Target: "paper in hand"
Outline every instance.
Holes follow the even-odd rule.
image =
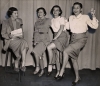
[[[11,31],[11,35],[16,36],[22,36],[23,35],[22,32],[22,28],[18,28],[20,29],[17,29],[13,31]]]

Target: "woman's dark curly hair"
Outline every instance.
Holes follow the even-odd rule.
[[[74,8],[74,5],[79,5],[81,9],[82,7],[83,9],[83,5],[79,2],[75,2],[73,5]]]
[[[59,14],[60,17],[62,15],[62,11],[60,6],[56,5],[54,5],[51,10],[50,12],[52,16],[53,14],[54,7],[55,8],[59,8],[60,13]]]
[[[7,16],[10,17],[11,17],[11,16],[13,12],[14,11],[18,11],[18,9],[14,7],[10,7],[7,12]]]
[[[72,15],[74,15],[73,10],[75,5],[79,5],[82,10],[83,6],[80,2],[75,2],[72,7]],[[82,12],[82,11],[81,10],[81,12]]]
[[[43,10],[43,11],[46,17],[47,12],[46,14],[46,10],[42,7],[41,7],[37,9],[36,12],[38,14],[39,10]],[[37,15],[37,16],[38,16],[39,15]]]

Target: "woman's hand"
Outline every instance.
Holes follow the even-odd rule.
[[[11,39],[15,36],[10,33],[9,36],[10,40]]]
[[[55,41],[57,39],[55,38],[51,41]]]
[[[15,36],[20,39],[24,37],[21,35],[19,36]]]
[[[95,18],[95,12],[94,8],[91,8],[91,12],[90,12],[93,18],[94,16]]]

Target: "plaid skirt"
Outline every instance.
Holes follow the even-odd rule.
[[[86,34],[87,33],[81,33],[77,34],[73,33],[71,36],[71,39],[69,44],[64,51],[72,58],[75,59],[77,59],[80,52],[84,47],[87,42],[87,38],[88,38]]]
[[[55,40],[53,42],[56,46],[57,49],[62,52],[68,45],[69,43],[69,35],[67,31],[62,31],[62,32],[59,37]],[[58,33],[54,33],[54,36],[58,35],[56,34]]]
[[[16,38],[16,39],[10,41],[9,48],[12,49],[12,50],[17,58],[21,58],[22,52],[25,48],[28,52],[28,50],[29,48],[27,43],[24,39],[20,38]]]

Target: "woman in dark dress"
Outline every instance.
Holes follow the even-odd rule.
[[[50,21],[51,23],[50,19],[45,17],[46,15],[46,10],[42,7],[40,8],[38,8],[36,12],[38,17],[38,19],[35,23],[35,26],[33,36],[34,46],[36,47],[33,47],[33,51],[32,52],[35,57],[36,61],[36,68],[34,72],[33,73],[33,74],[37,74],[41,68],[41,71],[39,75],[40,76],[42,76],[44,73],[44,66],[43,55],[45,52],[47,46],[50,42],[49,32],[50,26]]]
[[[26,41],[25,41],[23,37],[23,32],[22,35],[18,36],[15,36],[11,34],[11,32],[18,29],[22,29],[22,25],[23,25],[22,19],[18,18],[18,12],[17,8],[13,7],[10,7],[7,12],[8,19],[4,20],[2,24],[2,29],[1,33],[3,38],[4,38],[5,42],[5,45],[3,49],[6,51],[9,47],[12,51],[13,51],[16,57],[17,57],[15,61],[15,69],[14,67],[15,71],[19,71],[19,66],[18,68],[19,62],[19,61],[22,57],[22,63],[20,67],[22,71],[25,71],[26,69],[25,64],[26,54],[28,49],[28,45]]]

